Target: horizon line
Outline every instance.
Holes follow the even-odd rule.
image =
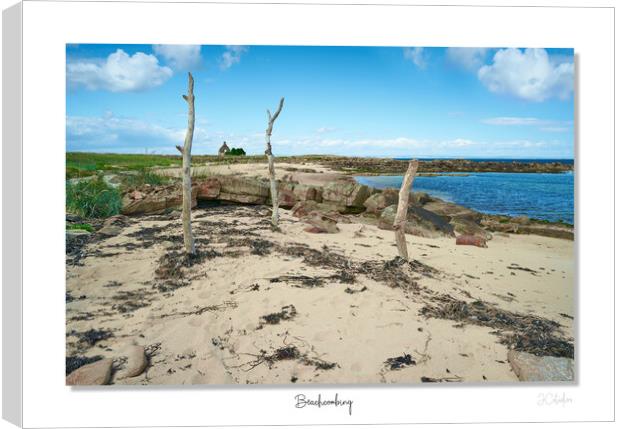
[[[384,156],[362,155],[348,155],[326,154],[315,153],[317,154],[302,154],[294,155],[294,154],[280,155],[275,157],[315,157],[319,156],[330,157],[355,158],[374,158],[383,159],[406,160],[417,159],[426,160],[430,159],[479,160],[491,160],[495,159],[508,160],[553,160],[574,161],[575,157],[516,157],[497,155],[499,156],[440,156],[424,155],[416,157],[408,156]],[[108,155],[127,155],[181,157],[181,155],[173,153],[153,153],[131,152],[104,152],[82,151],[65,151],[66,154],[78,153]],[[203,156],[220,157],[216,154],[206,153],[194,153],[193,156]],[[239,156],[240,160],[244,157],[261,157],[265,154],[248,154],[243,156]]]

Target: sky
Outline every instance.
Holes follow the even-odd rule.
[[[196,122],[192,154],[216,154],[224,140],[229,146],[242,148],[249,154],[264,154],[267,109],[276,110],[280,97],[285,97],[284,107],[273,128],[272,142],[274,155],[328,154],[354,156],[425,158],[573,158],[574,62],[573,49],[510,48],[361,47],[69,44],[66,48],[66,146],[68,151],[96,152],[176,154],[175,145],[183,143],[187,125],[187,103],[180,97],[187,92],[187,71],[194,75]]]

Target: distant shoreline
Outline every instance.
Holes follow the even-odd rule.
[[[509,159],[431,159],[419,158],[420,162],[418,173],[461,173],[484,172],[541,173],[563,173],[574,170],[574,161],[566,159],[515,160]],[[349,157],[330,155],[301,155],[297,156],[276,156],[276,162],[283,162],[300,164],[311,163],[320,164],[331,169],[350,175],[398,175],[404,173],[408,164],[408,160],[395,158]],[[179,166],[182,159],[177,155],[134,154],[92,153],[84,152],[66,152],[67,168],[104,170],[109,169],[113,170],[124,165],[142,165],[146,168],[156,167]],[[193,165],[200,166],[208,163],[235,164],[258,163],[266,161],[263,155],[236,156],[192,155]]]

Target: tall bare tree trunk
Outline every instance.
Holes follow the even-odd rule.
[[[394,222],[395,236],[396,243],[400,257],[406,260],[408,259],[408,255],[407,244],[405,234],[405,227],[407,219],[408,206],[411,189],[418,167],[418,160],[413,160],[409,162],[408,168],[403,178],[403,181],[399,193],[399,200]]]
[[[195,244],[191,224],[192,189],[191,180],[191,152],[195,121],[194,98],[193,90],[194,86],[194,81],[191,73],[188,73],[188,95],[181,95],[186,101],[188,105],[188,127],[183,147],[176,146],[182,155],[183,190],[182,215],[184,242],[185,252],[190,255],[195,255]]]
[[[271,139],[273,125],[282,110],[284,102],[284,97],[282,97],[277,110],[273,116],[268,108],[267,110],[268,116],[268,126],[266,130],[266,149],[265,153],[268,159],[268,164],[272,205],[272,228],[278,228],[279,215],[278,213],[279,203],[279,199],[276,178],[275,172],[274,157],[272,152]]]

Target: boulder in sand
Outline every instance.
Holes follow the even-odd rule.
[[[308,201],[300,201],[295,204],[291,210],[291,214],[296,217],[302,219],[314,212],[320,213],[325,215],[332,219],[336,220],[339,223],[351,223],[352,221],[350,217],[339,212],[336,207],[330,204],[322,203],[318,203],[309,199]]]
[[[359,184],[353,181],[349,181],[341,180],[342,181],[330,182],[324,187],[322,197],[324,202],[337,206],[340,213],[359,213],[365,211],[364,203],[371,194],[371,190],[368,186]]]
[[[380,214],[382,210],[389,206],[394,205],[398,203],[398,190],[394,189],[386,189],[378,193],[372,194],[364,203],[367,213],[376,214]]]
[[[450,222],[456,232],[462,235],[470,235],[482,237],[485,240],[491,240],[493,236],[490,232],[486,230],[472,220],[466,217],[457,217],[451,219]]]
[[[110,382],[112,370],[112,359],[102,359],[92,363],[83,366],[70,373],[66,378],[66,385],[104,385]]]
[[[538,356],[529,353],[512,350],[508,351],[508,359],[512,369],[518,377],[520,381],[574,381],[574,360],[566,357]]]
[[[465,207],[438,199],[432,197],[431,200],[423,204],[425,209],[430,211],[438,215],[454,219],[456,218],[469,220],[479,224],[482,218],[482,214]]]
[[[128,223],[128,218],[123,215],[117,215],[107,218],[103,223],[102,228],[97,231],[98,234],[105,236],[115,236],[119,234],[122,230]]]
[[[309,225],[304,230],[305,232],[314,233],[335,233],[339,232],[339,228],[337,226],[337,220],[327,214],[315,211],[307,215],[302,220]]]
[[[452,227],[448,222],[447,218],[440,216],[421,207],[410,204],[407,214],[407,221],[405,225],[405,232],[409,234],[423,237],[432,238],[440,236],[454,236],[454,232]],[[392,205],[387,207],[382,211],[378,226],[382,229],[392,230],[397,209],[397,205]]]
[[[470,245],[479,247],[483,248],[487,248],[486,240],[483,237],[471,235],[461,235],[457,237],[456,242],[457,245]]]
[[[310,200],[308,201],[299,201],[292,207],[291,211],[292,215],[298,218],[302,218],[308,215],[309,213],[318,209],[318,202]]]
[[[125,353],[127,356],[127,362],[125,367],[122,371],[118,378],[124,378],[135,377],[143,373],[148,363],[144,347],[139,345],[132,345],[127,349]]]

